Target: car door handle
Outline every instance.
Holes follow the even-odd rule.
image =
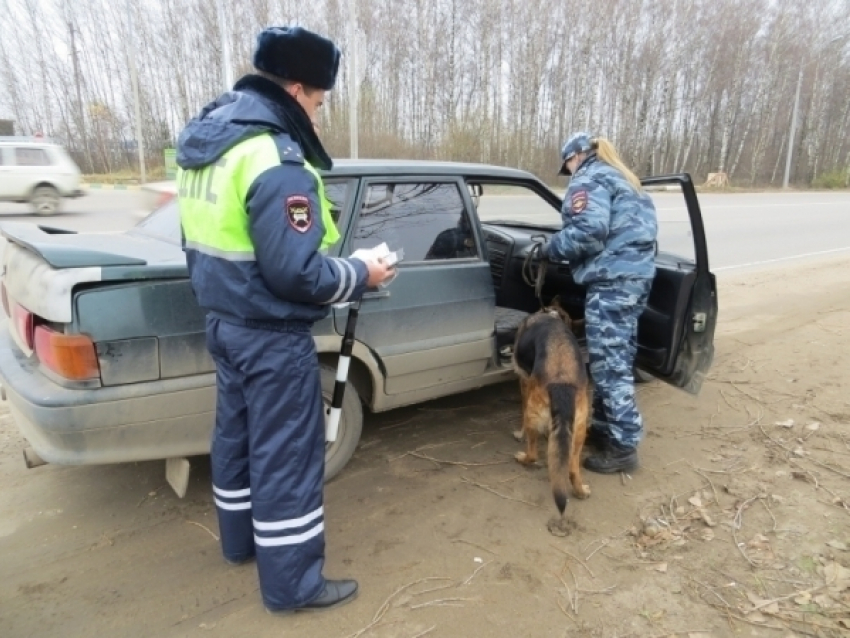
[[[362,298],[365,302],[365,300],[370,300],[381,299],[390,297],[390,291],[386,290],[384,291],[368,292],[363,294]]]

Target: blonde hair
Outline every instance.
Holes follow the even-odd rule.
[[[637,192],[642,192],[643,188],[639,179],[624,163],[612,143],[607,138],[597,138],[594,140],[598,158],[620,171],[630,184],[634,187]]]

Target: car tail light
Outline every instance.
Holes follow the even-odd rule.
[[[12,319],[17,333],[29,350],[33,350],[34,336],[34,315],[18,304],[13,304],[12,309]]]
[[[45,326],[39,325],[34,330],[35,353],[42,364],[55,373],[69,380],[86,380],[99,378],[100,372],[94,344],[90,338],[84,335],[68,335],[57,332]]]
[[[0,283],[0,297],[2,297],[2,305],[4,310],[7,317],[11,317],[10,309],[9,304],[8,297],[5,285],[5,283]]]

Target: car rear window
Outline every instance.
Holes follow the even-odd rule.
[[[180,226],[179,211],[176,198],[175,198],[153,212],[140,222],[133,228],[133,232],[153,237],[175,245],[181,245],[181,231]]]

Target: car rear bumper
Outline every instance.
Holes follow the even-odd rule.
[[[95,389],[68,389],[55,384],[37,371],[36,366],[21,353],[9,336],[7,325],[0,326],[0,378],[11,413],[20,431],[40,457],[49,463],[75,465],[101,464],[170,458],[208,453],[214,420],[215,396],[215,374],[207,374],[171,380]]]

